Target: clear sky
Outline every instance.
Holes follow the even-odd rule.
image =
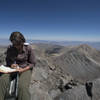
[[[19,31],[23,33],[27,39],[35,39],[46,40],[68,40],[95,41],[100,41],[100,0],[0,0],[0,38],[9,38],[11,32],[15,31]]]

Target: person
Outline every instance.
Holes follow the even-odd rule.
[[[33,50],[29,44],[24,42],[26,42],[26,41],[23,35],[21,34],[23,33],[17,32],[12,32],[9,39],[10,39],[10,40],[12,44],[13,45],[8,46],[6,54],[6,65],[12,68],[16,68],[19,73],[18,90],[18,100],[30,100],[29,86],[32,72],[32,68],[33,70],[36,63],[34,54]],[[4,100],[5,98],[6,93],[7,89],[8,85],[9,87],[11,77],[13,76],[13,73],[8,73],[6,74],[2,74],[0,77],[0,100]],[[16,67],[19,66],[19,68]]]

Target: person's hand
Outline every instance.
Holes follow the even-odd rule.
[[[12,63],[11,68],[13,68],[17,69],[18,64],[13,64]]]
[[[16,70],[20,73],[24,72],[25,71],[24,68],[19,68]]]
[[[26,71],[30,69],[30,68],[31,67],[27,66],[24,68],[19,67],[17,70],[19,73],[25,72]]]

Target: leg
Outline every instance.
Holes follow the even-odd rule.
[[[22,73],[19,78],[19,84],[18,87],[19,85],[18,92],[18,100],[30,100],[29,86],[31,77],[31,70],[29,70],[27,71]]]
[[[10,75],[8,74],[2,74],[0,77],[0,100],[4,100],[6,93],[8,87],[10,82]]]

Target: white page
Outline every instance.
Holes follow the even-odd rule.
[[[9,67],[7,67],[3,65],[1,65],[0,67],[0,71],[1,70],[5,72],[12,72],[17,70],[15,69],[13,69]]]

